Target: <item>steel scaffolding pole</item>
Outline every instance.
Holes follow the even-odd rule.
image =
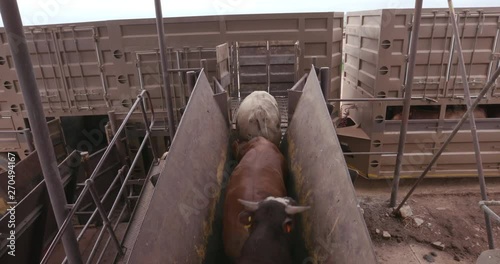
[[[404,93],[404,102],[402,116],[402,125],[400,129],[400,133],[398,149],[398,153],[396,159],[396,163],[391,194],[390,207],[394,207],[396,204],[398,190],[399,188],[400,174],[402,167],[403,156],[406,139],[406,135],[408,126],[408,122],[410,110],[410,106],[412,97],[412,90],[414,75],[414,70],[416,62],[416,55],[421,16],[422,10],[423,0],[415,0],[415,13],[413,21],[410,44],[408,71]]]
[[[14,64],[21,88],[31,127],[35,145],[51,203],[56,221],[60,229],[68,215],[67,202],[54,151],[52,146],[39,91],[37,87],[35,76],[24,32],[17,1],[2,1],[0,3],[0,11],[6,32]],[[62,241],[65,252],[71,264],[80,264],[82,261],[77,240],[73,229],[69,229],[64,232],[62,236]]]
[[[425,177],[427,173],[437,160],[444,150],[448,145],[457,133],[460,128],[467,119],[467,117],[477,106],[481,100],[484,96],[495,83],[496,79],[500,77],[500,68],[496,68],[498,69],[491,75],[491,77],[482,89],[478,96],[464,114],[453,130],[437,152],[414,184],[410,190],[395,210],[396,212],[399,211],[404,204],[409,198],[423,178]]]
[[[455,46],[457,53],[459,61],[458,62],[460,68],[462,82],[464,90],[464,97],[468,110],[471,106],[470,92],[465,63],[460,39],[458,26],[455,17],[455,11],[453,5],[452,0],[448,0],[448,4],[450,13],[450,19],[454,35],[456,45]],[[484,175],[481,155],[475,119],[473,111],[469,111],[469,119],[470,127],[474,149],[476,161],[478,172],[479,181],[482,200],[487,200],[486,186],[485,181]],[[486,224],[486,228],[488,240],[489,248],[494,250],[494,245],[493,234],[491,228],[491,222],[488,214],[486,212],[484,213]]]
[[[165,42],[165,36],[163,23],[163,19],[161,5],[161,0],[155,0],[156,22],[160,54],[162,73],[164,94],[165,94],[167,116],[168,120],[167,120],[169,128],[170,145],[174,138],[176,128],[174,123],[174,119],[172,102],[168,70]]]

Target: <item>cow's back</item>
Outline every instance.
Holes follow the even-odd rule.
[[[236,129],[239,137],[244,140],[249,140],[255,137],[261,136],[266,138],[278,146],[281,138],[281,118],[277,101],[272,95],[264,91],[254,91],[244,99],[240,105],[236,114]]]
[[[227,256],[234,260],[239,254],[244,243],[248,236],[248,232],[244,226],[239,222],[239,214],[244,211],[244,207],[238,202],[238,198],[250,201],[260,201],[270,196],[282,197],[287,195],[284,183],[284,178],[286,167],[285,160],[283,156],[275,145],[269,141],[261,137],[257,137],[248,142],[244,150],[241,160],[232,173],[227,187],[224,205],[223,232],[224,247]]]

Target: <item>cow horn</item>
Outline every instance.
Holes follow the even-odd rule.
[[[289,206],[286,206],[285,210],[287,214],[292,215],[303,212],[311,208],[309,207],[311,206],[293,206],[287,205]]]
[[[237,200],[240,202],[244,207],[245,205],[246,210],[253,212],[254,212],[258,209],[259,205],[259,203],[257,202],[248,201],[240,199]]]

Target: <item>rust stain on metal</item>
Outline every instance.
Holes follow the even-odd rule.
[[[223,178],[224,168],[227,161],[227,151],[223,148],[220,154],[219,165],[218,163],[216,176],[217,184],[217,188],[216,192],[215,197],[213,197],[211,205],[210,205],[208,218],[203,222],[203,243],[199,246],[195,246],[197,254],[200,258],[200,263],[205,259],[206,249],[210,235],[212,235],[213,229],[212,231],[213,223],[215,218],[217,202],[218,202],[221,195],[221,187]]]
[[[298,161],[297,156],[298,151],[295,143],[293,139],[288,135],[287,139],[288,143],[288,158],[290,162],[290,176],[294,175],[293,176],[294,187],[297,193],[297,199],[299,204],[307,204],[308,199],[306,199],[310,197],[310,191],[307,192],[307,195],[303,196],[304,177],[302,173],[302,167],[300,162]],[[312,227],[313,223],[312,218],[308,212],[304,212],[302,215],[303,220],[302,231],[302,235],[306,248],[309,252],[314,251],[314,241],[312,241]],[[317,258],[313,257],[315,260]]]

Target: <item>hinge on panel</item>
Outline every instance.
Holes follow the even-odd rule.
[[[413,25],[411,21],[409,24],[408,22],[407,29],[409,31],[411,31],[413,27]]]
[[[491,55],[491,59],[492,61],[497,60],[499,60],[500,58],[500,53],[496,52],[498,53],[492,53]]]

